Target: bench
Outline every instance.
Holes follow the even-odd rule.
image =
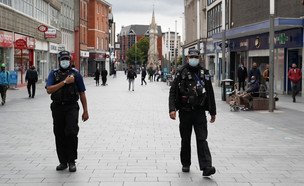
[[[253,100],[251,102],[251,106],[250,110],[268,110],[269,108],[269,98],[255,97],[253,97]],[[229,94],[226,94],[226,103],[229,104],[230,104],[230,98]],[[275,102],[277,101],[274,101],[274,109],[276,105]]]

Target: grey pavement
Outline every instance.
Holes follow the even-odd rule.
[[[297,103],[292,103],[291,97],[281,95],[274,114],[267,111],[250,111],[230,112],[229,106],[220,100],[220,88],[215,87],[217,106],[217,121],[213,124],[209,124],[209,136],[208,140],[213,158],[213,164],[217,169],[217,173],[209,178],[203,178],[198,167],[195,139],[194,134],[192,140],[192,164],[190,173],[182,173],[179,157],[180,139],[178,126],[180,121],[170,120],[168,114],[168,98],[169,86],[161,82],[154,82],[144,86],[140,86],[140,78],[135,79],[135,92],[128,91],[128,83],[122,72],[118,72],[117,78],[108,77],[108,86],[103,86],[96,87],[93,78],[85,78],[90,119],[84,123],[80,121],[79,150],[76,174],[65,171],[59,172],[54,169],[58,163],[55,148],[54,136],[52,130],[52,119],[50,109],[50,97],[46,93],[42,84],[38,85],[35,100],[27,97],[26,87],[8,91],[7,102],[5,106],[0,106],[0,185],[49,186],[67,185],[76,186],[179,186],[194,186],[198,185],[217,186],[293,186],[304,185],[304,158],[303,113],[304,99],[299,97]]]

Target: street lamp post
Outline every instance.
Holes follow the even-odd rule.
[[[174,51],[175,65],[175,70],[177,70],[177,56],[178,56],[176,51],[177,47],[176,44],[177,46],[177,20],[175,20],[175,34],[174,47]]]
[[[269,55],[269,64],[270,62],[269,69],[269,112],[273,112],[274,108],[274,98],[273,100],[274,94],[274,23],[275,5],[275,0],[270,0],[270,25],[269,36],[270,40]]]
[[[200,11],[200,0],[197,0],[197,49],[200,50],[200,13],[199,15]]]
[[[226,56],[225,55],[226,50],[225,46],[226,34],[225,28],[226,24],[225,14],[226,16],[226,0],[223,0],[222,3],[222,48],[221,46],[222,54],[222,58],[221,71],[222,69],[221,74],[221,79],[224,80],[226,75],[225,75],[226,70],[225,65]]]

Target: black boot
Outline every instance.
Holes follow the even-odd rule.
[[[76,166],[75,162],[71,162],[70,164],[69,162],[69,172],[76,172]]]
[[[213,175],[216,171],[215,167],[207,167],[203,169],[203,176],[209,176]]]
[[[57,171],[65,170],[67,168],[67,164],[65,163],[60,163],[56,168]]]

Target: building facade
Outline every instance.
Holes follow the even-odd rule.
[[[89,52],[87,46],[88,48],[88,12],[89,0],[75,0],[75,5],[74,3],[75,9],[74,17],[75,27],[75,53],[74,64],[76,68],[80,71],[83,76],[87,76],[88,74],[88,64]]]
[[[257,63],[260,70],[262,72],[266,69],[266,65],[269,64],[269,13],[270,5],[269,1],[258,0],[253,2],[244,3],[239,0],[231,1],[230,7],[231,11],[229,22],[230,29],[225,33],[229,44],[229,67],[229,77],[237,82],[237,69],[240,64],[244,64],[249,71],[253,62]],[[291,93],[291,85],[287,75],[292,63],[296,63],[303,72],[304,51],[303,46],[304,7],[301,1],[293,1],[275,0],[275,34],[274,43],[275,41],[274,60],[274,89],[276,92],[286,94]],[[221,33],[213,35],[213,40],[221,40]],[[302,84],[301,91],[303,86],[303,79]]]
[[[119,34],[118,35],[117,39],[120,47],[117,53],[117,58],[121,63],[126,64],[127,56],[126,56],[128,51],[132,46],[135,42],[139,41],[141,38],[145,37],[149,37],[149,25],[130,25],[125,27],[123,26]],[[159,60],[163,59],[162,58],[162,33],[161,28],[159,25],[157,28],[157,34],[158,32],[157,39],[158,59]]]
[[[162,41],[163,39],[162,50],[163,58],[165,61],[169,61],[170,60],[172,62],[178,61],[181,57],[181,52],[180,54],[181,48],[181,38],[177,32],[177,39],[175,44],[175,40],[175,32],[169,32],[171,33],[167,32],[163,33],[163,34]],[[166,64],[165,66],[167,67],[168,65]],[[174,67],[174,64],[170,64],[173,65]],[[175,52],[174,49],[174,47],[175,48]],[[175,47],[173,46],[175,45]],[[170,55],[170,59],[169,57]],[[170,36],[170,39],[169,37]]]
[[[17,1],[7,0],[8,1],[1,0],[0,3],[0,61],[7,64],[7,70],[12,71],[18,75],[17,77],[16,86],[25,84],[25,72],[30,66],[35,65],[39,74],[39,81],[46,81],[49,71],[57,66],[57,55],[58,51],[56,46],[61,43],[62,37],[59,21],[61,6],[61,0],[41,0],[31,1],[21,0]],[[42,25],[46,26],[49,30],[49,32],[39,32],[38,27]],[[18,45],[23,43],[25,45]]]
[[[91,37],[88,37],[89,62],[88,75],[92,75],[96,72],[96,68],[103,69],[110,71],[110,60],[105,60],[109,57],[110,35],[110,31],[109,33],[110,28],[109,19],[111,4],[103,0],[92,0],[89,4],[89,10],[88,17],[89,15],[88,28],[88,35]]]

